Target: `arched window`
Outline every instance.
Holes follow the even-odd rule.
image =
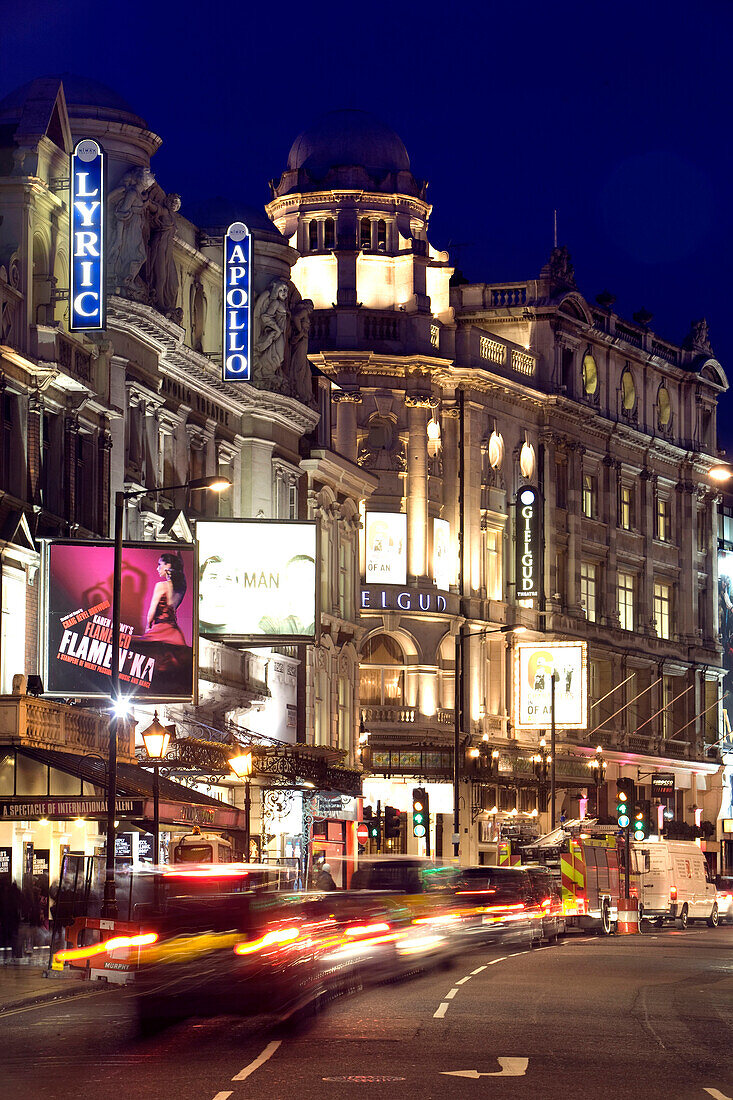
[[[657,413],[658,427],[663,430],[669,428],[672,417],[672,410],[669,392],[663,382],[659,388],[657,398]]]
[[[622,375],[621,384],[623,409],[628,412],[632,411],[636,404],[636,392],[632,372],[626,367]]]
[[[592,353],[589,348],[584,355],[582,366],[582,371],[583,391],[586,396],[593,396],[597,393],[598,385],[598,374],[597,363]]]
[[[371,249],[371,220],[368,218],[362,218],[360,221],[360,247],[362,248]]]
[[[404,705],[405,669],[404,655],[398,643],[387,635],[379,635],[370,639],[365,643],[360,662],[360,703],[365,706],[374,705],[378,706]]]
[[[311,220],[308,224],[308,246],[310,251],[314,251],[318,249],[318,224],[316,220]]]
[[[333,218],[327,218],[324,222],[324,248],[331,249],[335,247],[335,222]]]
[[[379,219],[377,223],[377,246],[380,251],[386,251],[387,243],[387,225],[385,219]]]

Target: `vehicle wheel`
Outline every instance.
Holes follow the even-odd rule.
[[[709,927],[713,928],[718,927],[719,921],[719,915],[717,903],[715,903],[712,910],[710,917],[708,917],[706,922]]]
[[[605,898],[602,904],[601,919],[601,933],[604,935],[610,935],[612,930],[610,912],[610,904],[608,898]]]
[[[678,928],[683,930],[687,928],[688,924],[688,909],[687,905],[684,905],[679,917],[676,918],[676,925]]]
[[[664,920],[662,917],[658,917],[654,922],[655,926],[658,928],[662,928],[664,924]]]

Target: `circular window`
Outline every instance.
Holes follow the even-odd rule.
[[[535,468],[535,451],[532,444],[525,442],[522,446],[519,460],[520,470],[523,476],[528,480],[532,478]]]
[[[659,389],[657,402],[658,422],[660,427],[665,428],[669,426],[672,414],[670,397],[665,385],[663,383]]]
[[[596,361],[593,355],[588,351],[583,358],[582,370],[583,390],[585,395],[590,396],[594,395],[597,391],[598,387],[598,374]]]
[[[502,464],[504,456],[504,443],[502,435],[494,430],[489,438],[488,449],[488,455],[490,466],[494,469],[498,469]]]
[[[623,408],[628,411],[634,408],[636,401],[636,394],[633,376],[629,370],[625,370],[621,379]]]

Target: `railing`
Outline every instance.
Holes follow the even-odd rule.
[[[368,727],[368,723],[405,724],[414,724],[416,720],[417,708],[400,705],[387,705],[385,706],[367,706],[362,708],[365,722]]]
[[[436,716],[438,725],[448,726],[452,726],[454,722],[454,709],[439,708]]]
[[[491,307],[513,307],[525,305],[527,300],[527,289],[526,285],[516,285],[510,286],[491,288]]]
[[[479,350],[481,358],[500,365],[504,365],[506,361],[507,349],[506,345],[497,340],[487,336],[480,336],[479,341]]]
[[[642,348],[642,335],[639,333],[631,329],[617,323],[616,325],[615,332],[616,336],[622,339],[626,342],[638,348]]]
[[[330,340],[331,314],[318,311],[314,311],[311,317],[310,338],[315,342],[322,342]]]
[[[67,705],[53,700],[22,695],[0,695],[0,742],[82,754],[94,751],[106,756],[109,748],[109,716],[105,713]],[[134,761],[134,722],[118,726],[118,755],[121,760]]]
[[[374,340],[379,341],[383,340],[396,341],[399,339],[399,322],[397,317],[391,316],[374,316],[368,314],[364,316],[364,336],[367,341]]]

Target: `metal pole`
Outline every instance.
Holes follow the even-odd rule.
[[[160,832],[159,813],[159,766],[157,763],[153,769],[153,836],[154,840],[153,849],[153,861],[156,867],[160,861],[160,853],[159,836]]]
[[[454,806],[453,835],[453,857],[458,859],[460,854],[460,757],[463,691],[463,624],[457,630],[455,647],[454,702],[453,793]],[[464,421],[465,417],[464,394],[463,390],[459,388],[458,395],[459,427],[458,450],[459,454],[458,518],[458,579],[459,615],[463,613],[464,539],[464,488],[465,484]]]
[[[624,896],[627,901],[630,897],[630,826],[627,826],[624,830],[625,856],[625,891]]]
[[[250,863],[250,825],[251,803],[250,778],[247,778],[245,784],[245,863]]]
[[[120,699],[120,655],[119,636],[120,632],[122,548],[125,494],[117,491],[115,499],[114,558],[113,567],[112,632],[111,690],[112,712],[110,718],[107,787],[107,814],[106,859],[103,910],[105,918],[114,920],[117,916],[115,873],[115,836],[118,718],[117,710]]]
[[[555,829],[556,823],[556,809],[555,805],[556,791],[556,729],[555,714],[556,674],[553,667],[551,678],[551,736],[550,749],[551,753],[550,768],[551,831]]]

